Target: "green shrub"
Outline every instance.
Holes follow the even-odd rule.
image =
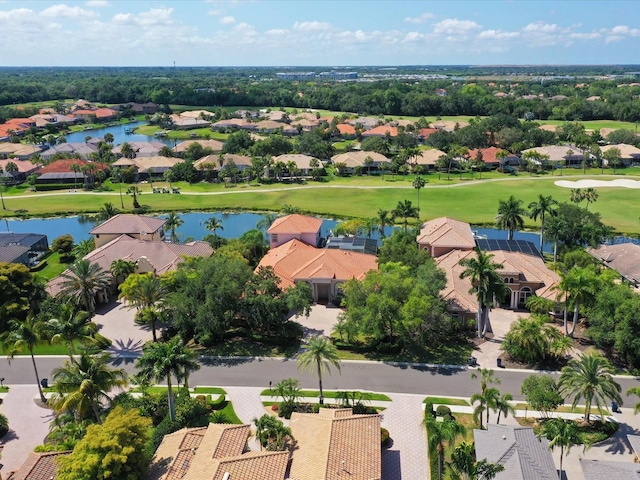
[[[319,413],[320,408],[323,406],[318,403],[315,403],[313,406],[313,413]]]
[[[292,403],[284,402],[279,405],[278,412],[278,416],[286,419],[290,419],[292,414],[294,410],[295,412],[295,405]]]
[[[436,410],[436,416],[438,417],[442,417],[451,416],[451,410],[448,406],[444,405],[439,405]]]
[[[352,407],[352,409],[354,414],[373,414],[377,413],[376,409],[372,407],[364,405],[363,403],[359,402]]]
[[[212,401],[211,400],[211,405],[214,410],[218,410],[221,404],[222,405],[226,405],[226,398],[225,394],[221,394],[216,400]]]
[[[433,408],[433,402],[429,401],[425,402],[424,403],[424,416],[426,417],[430,415],[435,418],[436,414],[435,410]]]
[[[381,445],[384,449],[385,448],[390,444],[390,436],[389,431],[385,428],[381,428]]]
[[[4,437],[8,432],[9,430],[9,425],[8,420],[6,416],[2,414],[0,414],[0,438]]]

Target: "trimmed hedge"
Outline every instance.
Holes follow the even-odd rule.
[[[443,417],[450,416],[451,414],[451,409],[445,405],[439,405],[436,410],[436,416],[439,417]]]
[[[389,446],[391,440],[390,437],[389,431],[385,428],[381,428],[381,444],[382,448],[387,448],[385,447]]]

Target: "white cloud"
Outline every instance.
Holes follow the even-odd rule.
[[[405,35],[404,40],[408,42],[416,42],[424,40],[426,36],[425,35],[418,32],[410,32]]]
[[[482,28],[479,24],[474,21],[466,20],[459,20],[455,18],[453,19],[446,19],[433,25],[433,31],[435,34],[454,35],[463,35],[475,30]]]
[[[79,6],[72,7],[65,4],[58,4],[47,8],[39,14],[44,17],[55,18],[90,18],[96,16],[95,12],[77,7]]]
[[[582,40],[586,41],[591,40],[595,40],[600,39],[602,35],[598,32],[587,32],[583,33],[577,32],[575,32],[568,35],[569,38],[577,40]]]
[[[550,24],[543,22],[539,22],[535,23],[531,23],[526,26],[523,30],[526,32],[541,33],[551,33],[560,32],[561,28],[555,24]]]
[[[12,22],[30,18],[35,14],[32,10],[25,8],[20,8],[18,9],[14,9],[6,11],[0,11],[0,21],[5,22]]]
[[[633,28],[633,29],[625,25],[620,25],[611,29],[611,34],[616,35],[631,36],[635,37],[640,36],[640,29]]]
[[[235,18],[232,16],[226,16],[222,18],[221,17],[220,22],[221,24],[225,24],[226,25],[235,23]]]
[[[106,0],[89,0],[85,3],[87,7],[96,8],[100,8],[105,7],[109,5],[109,2]]]
[[[407,17],[403,20],[408,23],[419,24],[423,23],[428,20],[434,18],[434,15],[430,13],[423,13],[417,17]]]
[[[516,38],[520,36],[520,32],[510,32],[499,30],[486,30],[478,33],[478,38],[484,40],[492,40],[499,41],[508,40]]]
[[[305,31],[309,32],[314,31],[318,31],[327,30],[331,29],[331,25],[326,22],[311,21],[309,22],[295,22],[293,26],[293,30]]]
[[[174,23],[171,17],[174,10],[173,8],[154,8],[136,15],[129,13],[122,13],[116,14],[113,18],[113,23],[121,25],[135,25],[143,27],[148,27],[162,25],[166,26]]]

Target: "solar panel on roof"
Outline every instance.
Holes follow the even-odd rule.
[[[488,239],[476,239],[477,248],[484,251],[497,251],[497,250],[522,253],[535,256],[540,256],[538,249],[532,242],[521,240]]]

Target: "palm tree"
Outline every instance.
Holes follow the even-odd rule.
[[[111,133],[106,133],[103,137],[104,141],[111,144],[114,142],[114,135]]]
[[[420,190],[425,186],[426,182],[421,176],[416,176],[412,183],[413,187],[417,190],[418,198],[417,209],[419,213],[420,210]]]
[[[576,205],[580,203],[585,199],[584,194],[584,192],[579,188],[575,188],[570,190],[570,201],[576,204]]]
[[[132,159],[136,157],[136,152],[133,148],[131,144],[127,142],[124,142],[120,147],[120,153],[123,157],[128,159]]]
[[[263,214],[261,219],[257,222],[256,227],[257,229],[264,230],[266,231],[273,223],[278,217],[278,215],[274,213],[267,213]]]
[[[539,216],[541,222],[540,245],[540,251],[542,255],[544,244],[544,239],[545,215],[556,216],[556,211],[554,207],[558,205],[558,202],[550,196],[546,196],[539,194],[537,201],[532,202],[528,205],[529,211],[529,217],[536,222]]]
[[[599,195],[598,195],[597,191],[593,188],[588,188],[584,190],[583,196],[587,203],[586,209],[588,209],[590,203],[595,203],[595,201],[597,201]]]
[[[428,449],[433,452],[436,452],[438,459],[438,479],[442,480],[444,463],[444,447],[445,441],[449,446],[453,446],[455,440],[459,435],[463,435],[466,430],[464,426],[449,416],[444,418],[442,422],[438,422],[433,416],[427,415],[424,420],[424,424],[427,430],[428,440]]]
[[[24,321],[20,321],[13,319],[8,321],[9,330],[0,335],[0,341],[4,351],[8,354],[8,359],[12,359],[17,354],[21,352],[26,348],[29,352],[31,357],[36,379],[36,382],[42,403],[46,403],[46,399],[43,393],[34,354],[34,349],[39,345],[45,342],[47,334],[45,324],[35,316],[29,315]]]
[[[111,202],[105,202],[102,207],[100,207],[99,211],[97,216],[98,220],[103,222],[116,215],[120,212]]]
[[[216,234],[217,229],[224,230],[224,228],[221,220],[214,216],[210,217],[210,218],[203,222],[203,225],[205,228],[213,233],[213,235],[217,235]]]
[[[637,387],[632,387],[627,390],[626,394],[627,396],[634,395],[640,397],[640,387],[636,386]],[[640,410],[640,403],[637,403],[634,407],[634,414],[637,414]]]
[[[110,270],[115,279],[117,285],[123,282],[131,274],[135,273],[136,267],[136,262],[128,260],[121,259],[117,259],[112,262],[110,266]]]
[[[158,155],[163,157],[170,158],[174,157],[174,153],[170,146],[165,145],[158,151]]]
[[[73,246],[72,253],[75,258],[82,258],[91,252],[95,249],[95,242],[93,238],[89,239],[85,239],[80,241]]]
[[[331,375],[331,365],[335,366],[338,371],[341,372],[341,363],[336,348],[327,337],[317,336],[310,339],[305,349],[298,357],[298,368],[307,369],[312,370],[315,366],[319,383],[319,403],[324,404],[322,381],[322,374],[324,369]]]
[[[485,460],[476,461],[475,443],[463,442],[456,446],[451,455],[451,460],[448,465],[458,477],[452,477],[464,480],[492,480],[500,472],[504,470],[504,466],[497,463],[491,463]]]
[[[391,213],[392,218],[401,217],[404,221],[404,229],[406,233],[408,226],[408,218],[414,218],[419,219],[419,214],[418,209],[412,206],[412,202],[408,200],[399,201],[395,209]]]
[[[172,386],[172,376],[178,380],[186,378],[186,373],[198,370],[200,367],[196,360],[196,355],[192,349],[184,345],[181,339],[177,336],[165,343],[160,343],[154,342],[145,344],[143,348],[143,353],[136,363],[137,368],[140,370],[139,376],[144,379],[152,379],[156,381],[166,380],[168,388],[168,397],[170,418],[172,422],[175,420],[175,410]]]
[[[8,179],[3,174],[4,170],[0,165],[0,199],[2,206],[3,210],[7,210],[4,200],[3,194],[3,190],[6,184]]]
[[[133,198],[133,207],[134,209],[138,209],[140,208],[140,204],[138,203],[137,196],[142,194],[141,190],[136,186],[132,186],[127,189],[126,193],[127,195],[131,195]]]
[[[389,210],[379,209],[377,213],[378,231],[381,238],[385,238],[385,227],[393,223]]]
[[[65,305],[63,309],[63,319],[51,319],[46,322],[46,326],[51,338],[51,343],[64,342],[68,348],[71,361],[75,361],[73,356],[76,354],[75,341],[79,341],[86,345],[96,345],[105,338],[98,334],[98,327],[90,318],[86,312],[74,312],[73,308]]]
[[[596,295],[599,289],[600,281],[598,276],[592,267],[575,267],[570,269],[561,276],[561,280],[556,288],[560,296],[565,295],[565,303],[564,320],[565,334],[572,337],[579,319],[579,315],[580,305]],[[568,326],[568,307],[571,302],[574,308],[572,325],[570,330]]]
[[[128,385],[127,374],[124,369],[111,369],[108,365],[111,359],[110,355],[105,353],[99,356],[94,356],[86,354],[81,355],[79,361],[67,361],[63,367],[56,368],[53,372],[54,388],[56,393],[53,399],[53,407],[57,415],[70,411],[74,412],[75,420],[82,421],[90,410],[94,413],[97,423],[101,423],[100,406],[111,401],[107,393],[116,388],[122,388]]]
[[[73,172],[74,172],[74,190],[76,189],[77,185],[77,173],[79,173],[81,169],[80,165],[76,164],[78,163],[74,163],[70,165],[69,170]]]
[[[172,243],[176,243],[179,239],[176,233],[176,229],[183,225],[184,221],[180,218],[178,214],[174,212],[170,212],[167,217],[165,224],[165,226],[171,233],[170,238]]]
[[[526,211],[522,206],[522,200],[518,200],[512,194],[507,201],[501,200],[499,201],[498,214],[496,217],[496,221],[498,229],[508,230],[508,240],[512,240],[515,229],[522,229],[524,225],[524,221],[523,216],[526,215]]]
[[[478,301],[477,326],[478,336],[482,337],[490,330],[489,311],[495,296],[504,294],[508,289],[498,272],[503,266],[492,261],[493,255],[475,248],[476,256],[463,259],[458,263],[466,269],[460,274],[460,278],[469,278],[471,282],[472,286],[470,293],[475,293]]]
[[[604,422],[604,412],[603,407],[610,401],[615,401],[621,406],[623,402],[620,393],[621,387],[614,379],[615,369],[607,359],[598,354],[588,353],[577,359],[573,359],[562,369],[558,384],[560,388],[560,395],[573,396],[572,408],[575,408],[579,401],[584,398],[585,404],[585,420],[590,421],[591,404],[595,404]]]
[[[568,455],[572,446],[583,443],[583,439],[580,433],[578,426],[575,421],[558,418],[553,418],[545,421],[541,426],[539,433],[537,434],[539,438],[545,437],[549,442],[549,447],[553,450],[556,446],[560,446],[560,476],[562,479],[562,466],[566,448],[566,455]],[[589,445],[585,443],[585,451]]]
[[[268,414],[265,414],[259,418],[254,417],[252,420],[256,427],[256,438],[259,442],[261,451],[263,447],[270,451],[283,451],[286,447],[287,443],[294,440],[290,428],[284,425],[282,421]]]
[[[514,399],[511,393],[505,393],[495,400],[495,405],[498,415],[496,424],[499,424],[500,418],[502,414],[506,419],[510,413],[514,418],[515,414],[515,409],[510,402]]]
[[[478,423],[480,429],[483,429],[483,415],[486,411],[486,423],[488,426],[490,415],[490,410],[497,411],[497,403],[500,393],[498,389],[493,387],[489,387],[481,393],[476,393],[471,396],[471,401],[472,405],[478,404],[473,410],[474,421]]]
[[[158,312],[162,307],[167,295],[167,291],[160,278],[152,273],[148,273],[135,276],[135,281],[123,283],[120,287],[121,291],[119,298],[125,299],[128,303],[130,308],[136,308],[140,316],[147,316],[148,322],[152,327],[153,341],[157,343],[156,326]],[[134,280],[134,277],[129,277],[130,280]]]
[[[83,307],[89,314],[91,318],[95,312],[95,306],[96,294],[100,292],[106,292],[109,288],[111,284],[111,279],[109,273],[104,270],[96,263],[92,263],[86,259],[82,259],[75,262],[68,270],[61,274],[62,281],[60,285],[60,295],[70,299],[77,305]]]

